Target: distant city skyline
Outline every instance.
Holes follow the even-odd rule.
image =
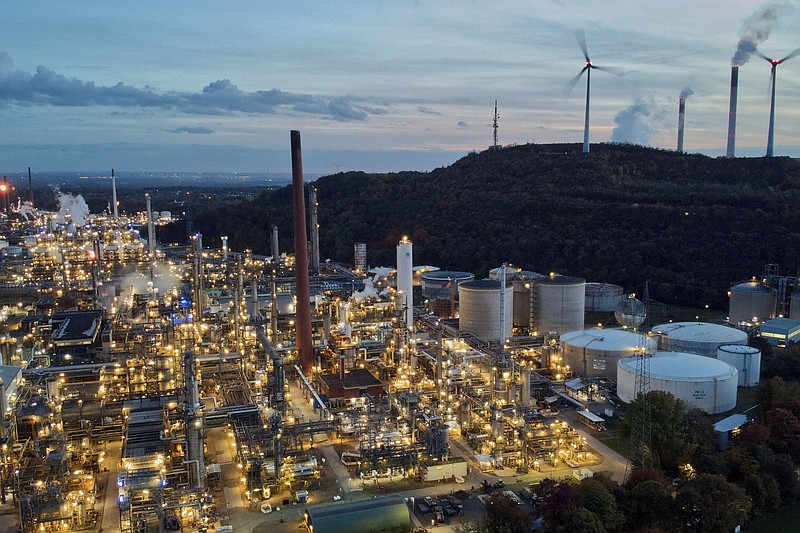
[[[494,100],[499,100],[499,144],[582,142],[585,84],[580,82],[568,96],[562,89],[585,64],[574,31],[583,30],[594,63],[624,70],[623,77],[593,73],[591,143],[618,141],[669,149],[676,147],[678,96],[686,87],[694,93],[687,99],[685,150],[715,155],[725,154],[731,60],[739,41],[757,30],[759,50],[770,57],[784,57],[800,46],[800,11],[790,2],[680,0],[670,3],[628,0],[600,0],[579,6],[558,0],[520,1],[357,2],[340,1],[278,2],[140,1],[136,3],[86,1],[71,3],[35,0],[8,6],[0,24],[0,167],[3,171],[119,168],[134,171],[194,171],[289,172],[289,129],[301,130],[306,172],[429,170],[450,164],[470,151],[486,149],[491,143]],[[769,108],[769,64],[755,55],[740,69],[736,155],[757,157],[765,153]],[[778,68],[775,155],[800,156],[800,58]]]

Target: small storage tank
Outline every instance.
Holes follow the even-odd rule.
[[[702,322],[677,322],[658,325],[652,328],[652,332],[658,337],[659,350],[667,352],[687,352],[712,357],[717,357],[717,351],[720,345],[747,345],[748,337],[747,333],[741,330],[721,325]]]
[[[489,270],[489,279],[499,281],[501,281],[504,273],[506,280],[507,283],[511,283],[511,282],[519,271],[515,268],[508,265],[505,265]]]
[[[761,351],[757,348],[751,346],[735,344],[736,345],[723,345],[718,348],[717,357],[718,359],[734,366],[738,372],[738,386],[743,387],[752,387],[758,385],[760,376]]]
[[[617,374],[617,363],[621,359],[635,354],[640,347],[645,349],[646,353],[655,353],[657,345],[656,340],[641,334],[615,329],[591,329],[580,331],[575,331],[562,334],[560,338],[564,364],[568,365],[573,372],[585,377],[598,377],[615,378]]]
[[[761,322],[775,317],[777,298],[777,292],[757,281],[749,281],[732,286],[730,290],[729,315],[729,322],[733,324]]]
[[[436,270],[424,273],[421,276],[422,292],[423,298],[433,299],[450,297],[450,287],[453,286],[455,296],[458,297],[458,287],[461,283],[474,280],[474,275],[468,272]]]
[[[659,390],[671,393],[677,398],[682,400],[690,407],[699,408],[710,414],[718,414],[736,407],[737,395],[738,373],[735,367],[723,361],[694,354],[671,352],[660,352],[650,358],[650,390]],[[635,399],[636,357],[625,357],[618,362],[617,393],[621,400],[628,403]]]
[[[535,325],[534,330],[543,335],[554,333],[559,334],[571,331],[582,330],[584,326],[585,298],[585,280],[581,278],[552,274],[534,281],[535,295],[534,307]]]
[[[586,282],[586,312],[614,312],[618,303],[623,299],[624,295],[623,287],[617,285],[605,283]]]
[[[459,329],[463,332],[468,332],[489,342],[502,342],[506,339],[511,338],[513,333],[512,322],[512,305],[513,293],[511,285],[506,286],[502,307],[501,303],[501,283],[494,280],[478,280],[461,283],[458,287],[460,304],[459,309]]]

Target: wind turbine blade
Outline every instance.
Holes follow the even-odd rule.
[[[797,56],[800,55],[800,48],[798,48],[782,59],[779,61],[783,62],[787,60]]]
[[[562,91],[565,95],[569,95],[582,76],[585,71],[590,67],[586,66],[572,79],[563,87]]]
[[[582,51],[587,62],[590,61],[587,47],[585,37],[585,32],[582,30],[576,30],[575,35],[576,39]]]
[[[773,60],[762,53],[761,53],[757,48],[753,50],[753,53],[765,60],[769,62],[770,62]]]
[[[627,73],[628,72],[623,69],[615,67],[607,67],[592,65],[592,69],[593,68],[604,71],[619,77]]]

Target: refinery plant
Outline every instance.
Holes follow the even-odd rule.
[[[208,248],[198,232],[183,246],[158,244],[159,227],[174,218],[168,211],[154,211],[148,194],[146,212],[121,215],[112,171],[111,210],[97,215],[82,212],[77,203],[59,213],[39,211],[27,200],[4,217],[0,251],[6,267],[2,287],[4,332],[0,343],[1,415],[0,497],[13,500],[22,532],[104,528],[125,532],[225,530],[226,511],[241,506],[268,514],[288,505],[328,503],[389,481],[466,484],[477,476],[565,471],[583,477],[604,460],[585,432],[600,430],[639,390],[642,357],[649,361],[648,390],[664,390],[712,415],[735,409],[738,387],[754,387],[759,381],[760,351],[746,344],[758,331],[751,320],[775,318],[780,287],[795,283],[776,276],[733,286],[728,325],[695,322],[665,323],[639,332],[644,316],[618,286],[555,273],[546,275],[501,264],[482,280],[471,273],[414,265],[413,242],[405,236],[398,241],[396,266],[370,269],[365,242],[354,242],[353,265],[320,260],[317,190],[304,188],[299,135],[292,134],[294,254],[281,250],[277,226],[271,225],[272,255],[230,250],[224,236],[221,248]],[[305,522],[310,529],[343,512],[360,511],[342,504],[342,510],[306,511]],[[616,312],[622,326],[587,327],[587,314]]]

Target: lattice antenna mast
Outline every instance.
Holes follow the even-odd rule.
[[[638,343],[636,352],[635,396],[635,401],[630,412],[631,420],[631,453],[629,462],[626,468],[626,477],[637,467],[652,468],[651,439],[651,408],[647,394],[650,390],[650,354],[647,347],[647,338],[645,334],[639,335],[639,326],[646,321],[646,306],[632,294],[617,306],[615,313],[617,319],[623,326],[632,328],[638,336]],[[646,285],[645,290],[645,301],[649,298],[649,291]]]
[[[498,112],[497,101],[496,99],[495,104],[493,120],[493,149],[499,149],[498,140],[499,116]]]

